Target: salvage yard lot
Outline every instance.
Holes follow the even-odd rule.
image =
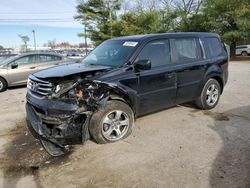
[[[75,146],[69,155],[58,158],[50,157],[41,147],[40,143],[33,138],[26,129],[24,108],[26,88],[14,88],[0,94],[1,105],[0,114],[0,187],[118,187],[222,187],[250,187],[250,62],[231,62],[229,66],[229,79],[219,103],[215,109],[208,111],[201,111],[188,104],[178,106],[137,119],[132,135],[125,140],[113,144],[99,145],[89,141],[83,145]]]

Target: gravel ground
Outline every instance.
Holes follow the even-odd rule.
[[[33,187],[148,187],[188,187],[192,188],[209,187],[236,188],[250,187],[250,62],[232,62],[230,66],[229,81],[217,107],[209,111],[201,111],[190,105],[181,105],[137,119],[132,135],[125,140],[112,144],[98,145],[90,141],[83,145],[75,146],[72,152],[66,156],[58,158],[49,157],[41,147],[39,142],[33,139],[26,129],[24,108],[25,100],[25,88],[13,88],[0,94],[1,103],[0,116],[0,187],[22,187],[26,188]]]

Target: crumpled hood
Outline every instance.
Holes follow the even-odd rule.
[[[33,75],[38,78],[44,79],[59,78],[63,78],[78,75],[85,74],[89,72],[91,73],[94,72],[107,70],[112,68],[105,66],[88,65],[81,63],[71,63],[67,64],[63,64],[55,67],[50,68],[34,73]]]

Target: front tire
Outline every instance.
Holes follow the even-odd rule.
[[[89,129],[91,137],[98,143],[101,144],[110,143],[118,141],[123,139],[127,137],[131,134],[133,125],[134,123],[134,115],[132,110],[128,105],[123,102],[116,100],[109,100],[105,106],[97,110],[92,116],[90,120]]]
[[[202,92],[200,96],[195,102],[197,106],[201,109],[206,110],[214,108],[217,104],[218,104],[221,92],[221,88],[220,85],[217,80],[211,78],[211,79],[208,80],[204,86]]]
[[[6,81],[2,78],[0,76],[0,92],[2,92],[6,90],[7,89],[7,85]]]

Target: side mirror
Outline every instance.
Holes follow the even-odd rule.
[[[134,68],[137,70],[147,70],[151,69],[151,61],[147,59],[143,60],[140,60],[136,62],[134,62]]]
[[[11,64],[11,69],[14,69],[18,67],[18,64],[14,62],[14,63]]]

